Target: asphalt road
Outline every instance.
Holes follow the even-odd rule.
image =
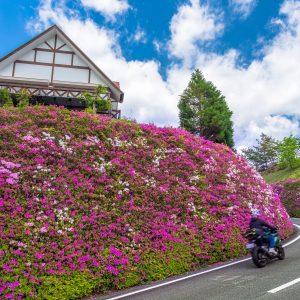
[[[102,300],[106,299],[143,300],[181,300],[185,299],[190,300],[218,300],[269,299],[295,300],[300,299],[300,238],[298,240],[286,247],[285,246],[286,259],[282,261],[276,260],[272,262],[262,269],[255,267],[251,259],[243,260],[238,264],[238,260],[223,264],[215,265],[211,267],[177,277],[164,281],[157,282],[151,285],[143,286],[138,287],[100,297],[93,297],[88,299]],[[300,219],[293,219],[294,223],[300,225]]]

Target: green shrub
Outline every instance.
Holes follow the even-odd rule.
[[[173,250],[161,252],[161,251],[152,252],[149,251],[145,253],[143,258],[144,264],[141,265],[141,269],[148,281],[149,280],[158,280],[163,279],[169,276],[176,275],[189,271],[196,261],[196,257],[192,254],[190,250],[186,245],[182,244],[177,244]]]
[[[67,299],[78,299],[91,294],[95,291],[99,292],[99,287],[101,287],[102,279],[100,278],[95,279],[91,275],[84,273],[80,272],[76,272],[71,275],[51,276],[45,276],[41,277],[42,281],[41,285],[37,289],[37,298],[40,299],[58,300]]]
[[[13,106],[13,102],[9,91],[8,89],[0,89],[0,107],[9,107]]]
[[[131,271],[123,275],[125,276],[118,282],[116,287],[119,289],[131,287],[140,284],[142,280],[141,275],[136,269],[132,269]]]
[[[23,88],[16,94],[17,106],[21,109],[23,109],[29,105],[30,94],[28,90],[24,88]]]

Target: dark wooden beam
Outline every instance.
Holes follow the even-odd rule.
[[[65,46],[67,44],[64,44],[62,45],[58,48],[55,50],[59,50]]]
[[[14,77],[15,73],[16,60],[13,64],[12,77]]]
[[[55,60],[56,52],[57,39],[57,35],[55,35],[54,49],[53,58],[52,68],[51,77],[51,83],[53,83],[54,75]]]
[[[46,41],[45,43],[49,48],[53,50],[53,47]]]
[[[55,49],[50,49],[38,48],[33,49],[38,51],[45,52],[52,52],[53,54],[54,50]],[[75,53],[71,51],[61,50],[56,49],[57,54],[58,53],[67,54],[73,54]]]
[[[53,64],[52,63],[36,62],[27,61],[21,60],[16,60],[15,63],[26,64],[36,65],[51,66],[52,68]],[[54,64],[55,67],[70,68],[78,69],[82,69],[89,70],[89,67],[81,66],[70,65],[60,64]]]

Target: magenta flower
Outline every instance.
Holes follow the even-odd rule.
[[[93,285],[100,281],[104,289],[117,289],[130,283],[145,282],[181,272],[184,265],[186,272],[200,265],[229,259],[245,254],[244,241],[240,233],[248,227],[251,208],[258,208],[266,221],[279,227],[281,235],[285,237],[292,233],[293,226],[279,196],[285,204],[293,203],[292,210],[300,203],[299,191],[295,188],[292,196],[286,184],[281,184],[275,192],[247,163],[244,159],[223,145],[218,145],[191,134],[182,129],[170,128],[160,128],[150,124],[140,124],[126,120],[113,120],[109,118],[71,111],[59,107],[27,107],[21,114],[19,110],[0,108],[0,118],[5,126],[0,126],[0,193],[0,243],[7,246],[0,252],[0,299],[13,290],[15,298],[27,296],[30,287],[35,298],[41,289],[47,291],[47,285],[56,283],[51,276],[66,276],[72,281],[74,276],[82,276]],[[157,267],[157,278],[149,276],[150,262]]]

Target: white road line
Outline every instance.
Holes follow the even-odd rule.
[[[273,289],[267,292],[269,293],[273,293],[273,294],[292,285],[296,284],[296,283],[300,282],[300,278],[296,279],[285,284]]]
[[[214,271],[231,266],[242,262],[250,260],[252,258],[248,258],[235,262],[231,263],[211,269],[197,273],[180,278],[160,284],[153,286],[140,290],[125,294],[111,298],[107,299],[108,300],[113,300],[120,299],[126,297],[143,292],[154,289],[160,287],[164,286],[177,282],[181,281],[198,276],[204,274]]]
[[[244,259],[231,263],[221,266],[215,268],[200,272],[190,275],[173,280],[156,285],[148,287],[143,289],[128,293],[118,296],[106,299],[109,300],[115,300],[123,298],[137,294],[154,289],[171,284],[185,280],[191,278],[215,271],[221,269],[250,260],[252,258],[250,257],[245,259]],[[299,239],[300,239],[300,234],[298,237],[292,240],[283,246],[284,247],[285,247],[293,243]],[[300,228],[300,226],[293,224],[299,228]]]
[[[293,243],[299,239],[300,239],[300,234],[298,237],[289,242],[282,246],[284,247],[288,246]],[[300,229],[300,226],[296,224],[293,225],[297,227]]]

